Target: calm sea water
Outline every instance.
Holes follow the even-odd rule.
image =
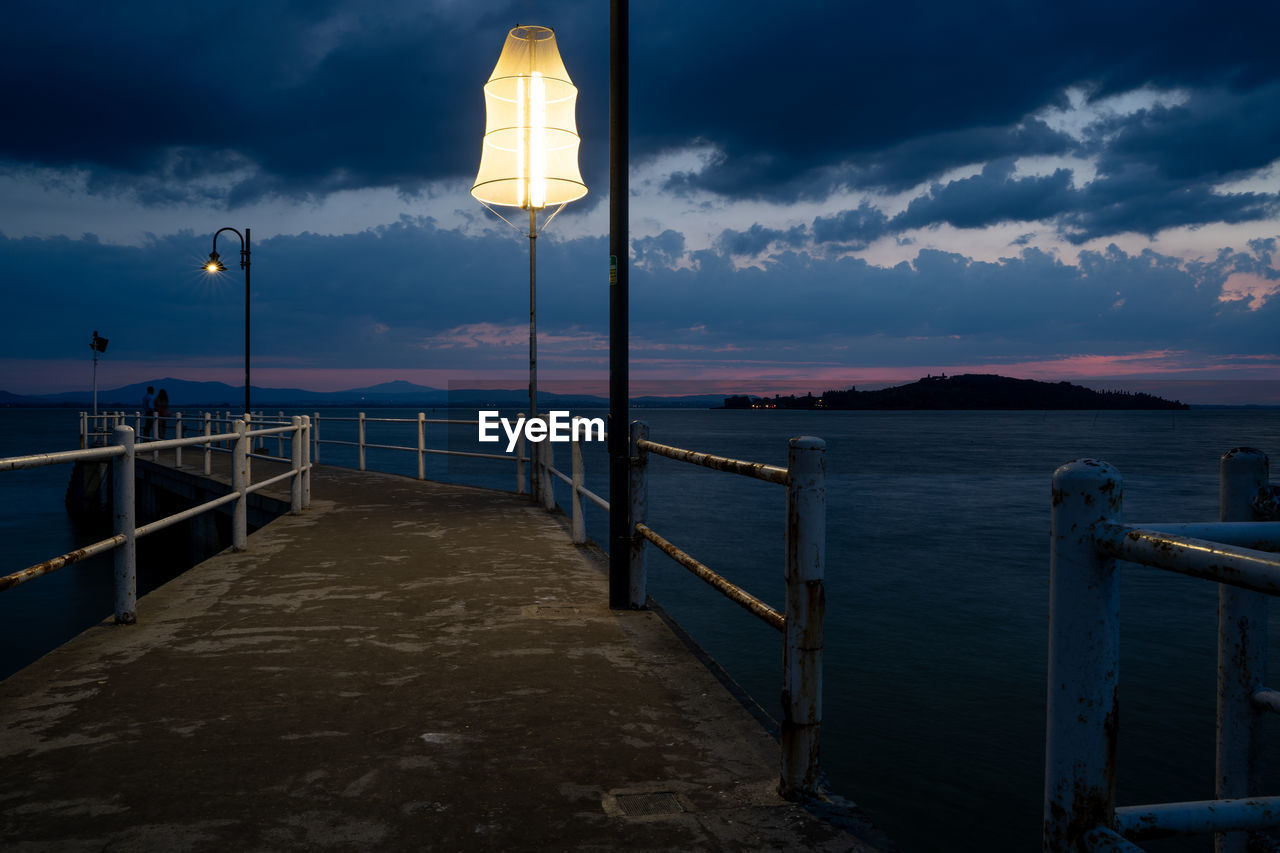
[[[1217,518],[1217,459],[1240,444],[1280,453],[1280,411],[958,413],[954,412],[854,413],[637,410],[656,441],[785,466],[787,437],[810,433],[828,441],[828,528],[823,765],[835,790],[861,804],[905,851],[1027,850],[1039,847],[1047,632],[1049,491],[1052,471],[1066,461],[1087,456],[1111,461],[1124,474],[1125,518],[1136,521],[1203,521]],[[1217,592],[1212,584],[1128,564],[1122,569],[1121,804],[1212,797]],[[782,605],[783,488],[656,458],[650,463],[650,526],[777,608]],[[661,554],[650,556],[650,592],[771,714],[777,711],[781,654],[778,634],[721,597]],[[0,676],[8,674],[111,612],[110,557],[69,568],[0,595]],[[62,503],[69,468],[0,473],[0,570],[12,571],[90,541],[67,522]],[[71,448],[75,442],[75,412],[0,409],[0,456]],[[428,477],[511,489],[515,479],[508,464],[431,456]],[[414,454],[370,450],[368,467],[414,475]],[[604,447],[587,446],[588,487],[608,494]],[[351,440],[353,426],[330,418],[351,412],[322,411],[321,438]],[[370,425],[369,442],[413,445],[404,427]],[[452,427],[447,438],[453,449],[475,450],[474,427]],[[323,446],[320,462],[354,465],[354,448]],[[588,503],[588,530],[597,542],[606,542],[607,518]],[[1148,845],[1149,850],[1211,850],[1206,840]],[[1272,661],[1280,660],[1280,618],[1272,628]],[[160,565],[143,582],[161,583],[174,569]],[[411,411],[377,410],[370,417],[413,417]],[[1280,749],[1269,749],[1265,763],[1280,768]],[[429,447],[447,443],[440,426]]]

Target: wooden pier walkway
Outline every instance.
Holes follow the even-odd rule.
[[[852,809],[826,804],[805,808],[777,797],[778,746],[657,612],[609,611],[606,574],[598,557],[571,544],[561,519],[513,494],[317,466],[310,510],[280,518],[251,536],[246,552],[224,551],[140,600],[136,626],[99,625],[0,684],[0,847],[7,851],[534,850],[872,850],[875,836]]]

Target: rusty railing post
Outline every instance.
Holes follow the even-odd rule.
[[[1268,635],[1268,602],[1265,593],[1219,584],[1217,729],[1216,734],[1215,796],[1220,799],[1249,797],[1260,793],[1258,757],[1262,748],[1261,719],[1263,712],[1254,702],[1253,696],[1262,687],[1265,676]],[[1257,520],[1250,502],[1269,481],[1269,461],[1265,453],[1248,447],[1238,447],[1223,455],[1220,460],[1220,522],[1241,522]],[[1245,832],[1215,833],[1215,850],[1219,853],[1245,853],[1250,838]]]
[[[1060,466],[1053,475],[1051,525],[1049,629],[1043,853],[1076,853],[1084,836],[1094,828],[1113,826],[1116,765],[1119,649],[1118,586],[1115,559],[1102,555],[1094,545],[1092,527],[1099,521],[1122,522],[1122,478],[1117,470],[1105,462],[1082,459]]]
[[[212,443],[211,439],[212,431],[212,422],[210,412],[204,412],[204,433],[206,440],[203,446],[203,474],[208,477],[211,473],[211,463]]]
[[[517,494],[522,495],[526,493],[525,478],[526,442],[525,444],[524,430],[519,430],[518,435],[516,449],[516,482],[517,486],[516,490]],[[519,421],[524,418],[524,413],[520,412],[517,417]]]
[[[649,425],[641,420],[630,423],[629,442],[630,556],[629,569],[628,605],[633,609],[644,609],[647,602],[647,557],[646,540],[636,532],[635,525],[647,522],[647,473],[648,451],[640,446],[640,442],[649,438]]]
[[[420,481],[425,479],[425,413],[417,412],[417,477]]]
[[[115,610],[115,624],[134,624],[136,620],[136,526],[135,503],[135,431],[127,426],[115,426],[113,443],[124,448],[125,454],[113,458],[113,480],[112,487],[113,509],[113,535],[124,535],[125,541],[114,549]]]
[[[232,542],[234,550],[243,551],[247,546],[247,503],[248,495],[247,488],[249,481],[247,423],[242,419],[236,419],[233,423],[233,431],[237,434],[232,453],[232,489],[238,496],[234,504]]]
[[[364,412],[358,412],[358,466],[360,471],[366,470],[366,416]]]
[[[576,544],[585,544],[586,538],[581,492],[584,484],[583,458],[581,444],[577,427],[578,419],[575,417],[571,437],[571,520],[572,541]]]
[[[290,418],[292,428],[290,450],[292,476],[290,481],[291,491],[291,514],[299,514],[303,507],[303,444],[304,436],[301,416],[294,415]]]
[[[304,436],[302,451],[302,457],[303,509],[311,506],[311,470],[312,466],[311,453],[311,422],[309,416],[302,416]]]
[[[822,655],[825,602],[825,441],[803,435],[789,441],[785,572],[786,592],[782,697],[783,705],[779,793],[789,799],[799,799],[818,794],[818,765],[822,703]]]
[[[540,471],[541,481],[540,481],[542,504],[545,510],[555,510],[554,476],[550,472],[555,465],[554,444],[550,439],[550,419],[542,419],[546,426],[543,439],[540,443],[540,453],[542,461],[542,466]]]

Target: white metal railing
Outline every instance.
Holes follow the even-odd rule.
[[[1272,498],[1267,455],[1250,448],[1236,448],[1220,460],[1220,522],[1200,524],[1123,524],[1122,519],[1122,481],[1118,471],[1103,461],[1081,460],[1060,467],[1053,476],[1050,619],[1043,849],[1048,853],[1086,850],[1139,851],[1131,841],[1173,835],[1214,833],[1217,853],[1244,853],[1249,843],[1246,831],[1280,827],[1280,796],[1259,796],[1262,715],[1280,710],[1280,692],[1265,687],[1268,597],[1280,592],[1280,522],[1257,520]],[[1118,558],[1219,583],[1218,671],[1215,800],[1115,807],[1119,645]]]
[[[247,542],[247,505],[249,494],[289,479],[291,483],[291,512],[298,513],[310,504],[309,418],[294,416],[288,425],[251,430],[243,419],[235,419],[229,432],[212,434],[210,415],[205,414],[203,435],[151,441],[143,445],[150,453],[173,449],[178,455],[184,447],[201,446],[205,448],[205,474],[209,473],[208,455],[215,442],[228,442],[233,457],[231,491],[200,505],[139,526],[135,516],[135,463],[138,451],[134,428],[122,423],[122,413],[116,413],[112,434],[113,444],[70,451],[0,459],[0,472],[82,461],[112,463],[112,496],[113,536],[0,578],[0,592],[94,555],[115,550],[115,622],[132,625],[136,620],[136,541],[140,538],[232,502],[232,547],[243,551]],[[276,435],[282,441],[287,434],[290,441],[290,470],[253,483],[249,467],[249,442]],[[82,442],[90,439],[98,425],[86,430],[86,417],[81,416]]]
[[[325,417],[326,422],[356,424],[355,440],[322,439],[320,429],[321,415],[317,412],[310,417],[313,428],[311,441],[313,461],[319,462],[321,445],[345,446],[357,448],[359,470],[366,470],[366,450],[374,449],[411,452],[417,454],[417,479],[425,479],[425,459],[427,455],[437,455],[496,460],[516,463],[516,493],[525,494],[525,463],[529,461],[525,451],[525,442],[523,432],[519,437],[515,455],[439,449],[426,447],[427,425],[479,425],[479,420],[427,418],[424,413],[418,412],[416,418],[372,418],[360,411],[356,417]],[[416,446],[411,446],[368,442],[367,437],[367,424],[416,424]]]
[[[780,792],[791,799],[815,795],[819,789],[818,753],[821,716],[826,507],[825,486],[825,441],[807,436],[790,439],[787,468],[738,460],[650,442],[647,423],[633,422],[630,426],[630,496],[633,527],[630,558],[629,603],[634,608],[644,607],[647,600],[646,542],[651,543],[695,575],[784,635],[783,688],[783,717],[780,728]],[[647,523],[647,467],[650,454],[782,485],[787,488],[786,549],[784,573],[786,596],[785,612],[779,612],[719,574],[650,528]],[[581,444],[574,440],[570,475],[555,468],[553,444],[547,440],[537,445],[534,464],[542,470],[540,502],[548,509],[555,508],[554,479],[567,483],[571,490],[573,541],[586,542],[581,501],[583,497],[609,511],[609,503],[584,487]]]

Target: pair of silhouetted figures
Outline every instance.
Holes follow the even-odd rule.
[[[143,432],[144,436],[162,439],[166,438],[167,430],[167,422],[171,414],[168,393],[163,387],[157,394],[152,386],[148,386],[142,402],[144,415]]]

